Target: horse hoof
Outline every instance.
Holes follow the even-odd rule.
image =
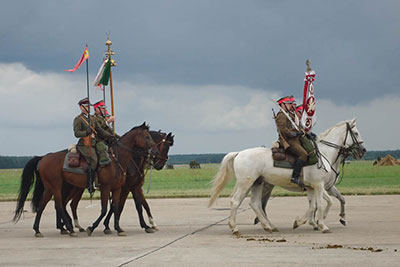
[[[294,229],[298,228],[299,226],[297,222],[298,221],[294,221],[293,228]]]
[[[272,232],[279,232],[279,229],[277,227],[273,227],[275,228],[272,228]]]
[[[340,223],[344,226],[346,226],[346,220],[342,219],[340,219]]]
[[[73,232],[69,233],[70,237],[78,237],[78,234],[76,232]]]
[[[326,229],[321,232],[323,233],[331,233],[333,232],[329,229]]]
[[[156,231],[154,229],[150,228],[146,228],[145,231],[147,233],[153,233]]]
[[[91,227],[89,227],[86,229],[86,233],[89,235],[87,236],[91,236],[93,231],[89,228]]]
[[[271,228],[264,227],[263,229],[267,232],[272,233],[273,232]]]
[[[233,232],[232,230],[232,234],[236,237],[240,237],[241,235],[239,231],[238,230],[234,230]]]
[[[158,231],[160,229],[156,226],[151,227],[153,230]]]
[[[112,231],[110,229],[106,229],[102,232],[104,232],[104,234],[108,235],[112,234]]]
[[[122,231],[120,232],[118,232],[118,236],[127,236],[126,232]]]
[[[257,218],[255,218],[254,221],[254,225],[255,225],[259,223],[259,219]]]
[[[81,228],[79,228],[79,232],[85,232],[85,229]]]
[[[64,229],[62,230],[60,230],[60,234],[62,235],[66,235],[70,233],[66,230]]]
[[[37,233],[35,233],[35,237],[37,237],[41,238],[44,236],[39,232]]]
[[[316,231],[320,229],[316,226],[314,226],[313,229],[314,230]]]

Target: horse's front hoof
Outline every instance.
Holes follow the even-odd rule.
[[[344,226],[346,226],[346,220],[344,219],[340,219],[340,223]]]
[[[93,231],[92,230],[89,226],[86,230],[86,233],[89,235],[87,236],[91,236]]]
[[[297,220],[295,220],[293,225],[293,229],[295,229],[299,227],[299,226],[297,222]]]
[[[259,223],[259,219],[257,217],[254,219],[254,223],[253,224],[255,225]]]
[[[102,232],[104,232],[104,234],[108,235],[112,234],[112,231],[110,229],[106,229]]]
[[[120,232],[118,232],[118,236],[127,236],[126,232],[122,231]]]
[[[85,232],[85,229],[83,228],[79,228],[79,232]]]
[[[147,233],[154,233],[155,231],[155,230],[149,227],[150,228],[146,228],[145,231]]]
[[[315,231],[319,230],[319,227],[315,226],[313,228],[314,232]]]
[[[40,232],[36,232],[38,233],[35,233],[35,237],[37,237],[42,238],[43,236]]]
[[[333,232],[329,229],[326,229],[321,232],[323,233],[331,233]]]
[[[68,235],[69,233],[67,230],[63,229],[61,231],[60,229],[60,234],[63,235]]]
[[[279,229],[277,227],[273,227],[272,230],[272,232],[279,232]]]
[[[78,234],[76,232],[72,232],[68,234],[70,235],[68,236],[73,237],[78,237]]]

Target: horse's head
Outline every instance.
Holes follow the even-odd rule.
[[[169,149],[173,145],[174,141],[174,137],[171,132],[167,134],[160,131],[150,131],[150,134],[155,142],[157,146],[159,152],[159,156],[154,156],[153,159],[155,169],[160,170],[163,168],[168,159],[168,155]]]
[[[141,125],[133,128],[120,139],[127,138],[130,145],[131,149],[150,149],[153,154],[157,155],[159,154],[156,143],[154,141],[151,136],[149,132],[149,127],[145,122]]]
[[[351,155],[357,160],[362,158],[366,152],[366,147],[362,144],[364,143],[358,130],[356,126],[356,120],[355,118],[345,123],[347,124],[346,125],[346,133],[344,139],[344,147],[348,152]]]

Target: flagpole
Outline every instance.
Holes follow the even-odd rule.
[[[105,44],[108,48],[106,54],[107,56],[108,54],[108,60],[112,61],[111,62],[110,73],[110,96],[111,106],[112,116],[114,116],[114,104],[113,91],[112,72],[112,67],[115,66],[116,66],[116,62],[110,57],[116,53],[110,49],[112,48],[110,47],[112,44],[111,39],[110,41],[109,36],[107,33],[107,40]],[[115,133],[115,121],[114,121],[112,126],[113,130],[114,135]]]
[[[88,64],[89,58],[87,58],[86,61],[86,72],[87,76],[86,74],[87,80],[87,97],[89,102],[88,109],[88,120],[90,126],[90,103],[89,86],[89,73],[88,68],[89,70]],[[88,46],[86,43],[86,48],[88,48]]]

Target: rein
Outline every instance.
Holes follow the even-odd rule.
[[[337,181],[340,174],[340,167],[338,171],[337,171],[331,166],[336,163],[340,156],[343,156],[342,165],[342,176],[339,183],[341,182],[344,176],[344,167],[345,161],[351,154],[356,155],[354,154],[360,155],[358,151],[355,151],[355,147],[356,148],[364,142],[358,142],[353,131],[348,122],[346,122],[346,135],[343,144],[341,146],[334,143],[323,140],[320,140],[320,144],[321,143],[325,145],[339,150],[338,154],[334,162],[331,164],[327,158],[316,149],[316,153],[320,155],[325,158],[328,162],[330,166],[331,170],[333,170],[336,175],[335,180],[332,186],[336,184]],[[349,132],[353,142],[353,144],[348,147],[345,146],[346,144],[347,139]],[[327,171],[325,167],[324,166],[325,171]]]

